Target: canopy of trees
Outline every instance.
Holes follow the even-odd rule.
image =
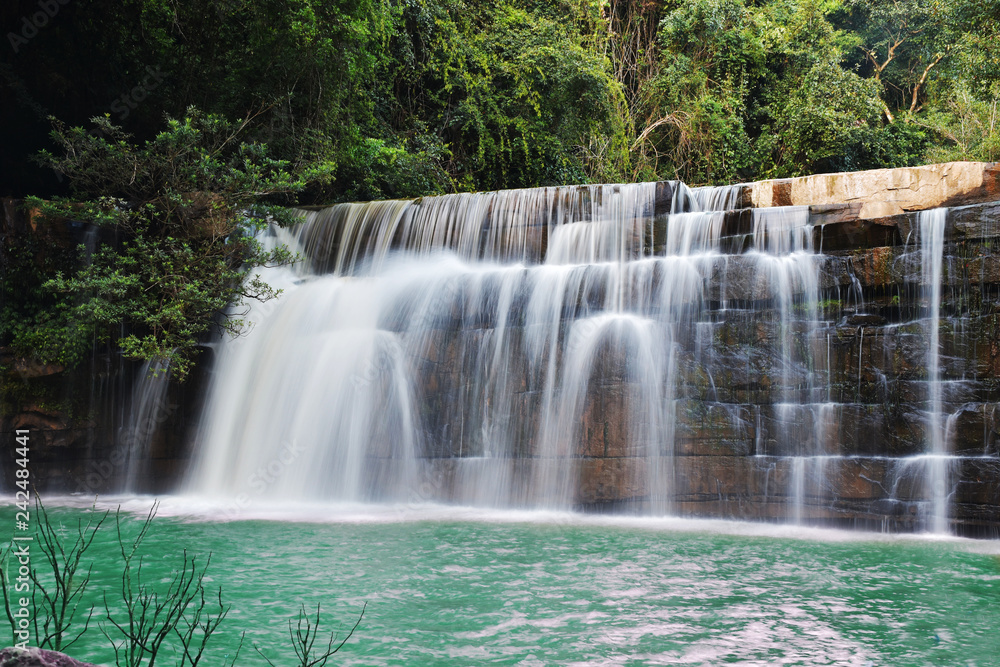
[[[274,296],[267,286],[242,280],[250,268],[291,259],[258,246],[252,233],[293,200],[318,203],[584,182],[615,182],[680,178],[693,185],[961,159],[1000,160],[1000,2],[982,0],[15,0],[0,7],[5,42],[0,50],[0,195],[35,196],[34,208],[107,230],[99,248],[40,247],[37,238],[6,238],[0,252],[0,344],[23,356],[72,365],[100,343],[112,342],[129,357],[168,359],[178,377],[187,372],[200,340],[213,323],[235,334],[242,320],[220,316],[227,303]]]
[[[50,145],[50,114],[73,126],[104,115],[143,141],[160,132],[165,114],[178,119],[190,105],[228,119],[255,117],[247,136],[293,166],[317,162],[335,166],[334,177],[303,195],[312,202],[409,196],[441,192],[595,181],[678,178],[697,184],[958,159],[998,159],[1000,147],[996,118],[1000,86],[1000,3],[990,0],[434,0],[16,0],[0,9],[4,38],[0,68],[1,194],[49,194],[67,187],[52,170],[26,166],[28,156]]]

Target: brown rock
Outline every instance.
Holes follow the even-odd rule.
[[[1000,238],[1000,201],[986,203],[959,207],[949,210],[946,231],[947,238],[977,240]]]
[[[884,459],[848,459],[837,461],[835,468],[830,475],[830,487],[838,498],[870,501],[884,497],[887,492],[883,481],[886,473]]]
[[[979,458],[963,458],[949,472],[955,479],[955,486],[956,502],[961,503],[974,503],[996,507],[999,488],[997,480],[1000,479],[1000,463],[997,459]]]
[[[952,162],[916,167],[815,175],[792,179],[761,181],[753,184],[752,197],[755,207],[790,205],[815,205],[845,203],[861,203],[860,218],[871,219],[945,206],[956,206],[1000,199],[1000,168],[994,163],[968,162]]]
[[[58,364],[43,364],[34,360],[21,358],[15,360],[13,366],[14,371],[23,379],[26,379],[54,375],[64,371],[65,367]]]
[[[674,183],[669,181],[661,181],[656,183],[655,187],[654,204],[654,215],[660,216],[670,213],[672,205],[672,200],[675,187]]]
[[[906,216],[896,216],[889,218],[880,218],[876,220],[869,220],[856,218],[829,222],[814,221],[814,244],[818,251],[825,252],[896,245],[900,243],[899,221]]]
[[[809,208],[809,222],[815,226],[824,226],[839,223],[852,222],[857,220],[862,207],[860,203],[838,203],[811,205]]]
[[[849,315],[847,319],[847,324],[851,326],[880,326],[886,324],[886,319],[880,315],[874,314],[863,314],[862,313]]]
[[[789,206],[793,205],[792,192],[792,179],[781,179],[773,182],[772,206]]]
[[[645,459],[631,458],[616,458],[612,459],[596,458],[581,460],[579,470],[578,502],[585,504],[612,502],[637,498],[646,494],[648,487],[648,471]]]
[[[85,663],[58,652],[35,648],[22,649],[12,647],[0,650],[0,667],[97,667],[91,663]]]
[[[37,412],[23,412],[14,416],[12,422],[15,429],[24,429],[29,430],[34,433],[43,433],[51,431],[62,431],[71,428],[70,420],[65,415],[56,415],[44,414]]]
[[[854,256],[853,260],[856,273],[864,286],[871,287],[884,287],[900,281],[901,277],[901,268],[896,266],[901,253],[890,247],[880,247],[868,250]]]
[[[949,437],[949,447],[952,453],[970,456],[979,456],[991,454],[991,446],[995,441],[1000,423],[998,423],[998,405],[991,403],[967,403],[951,414],[948,419]]]

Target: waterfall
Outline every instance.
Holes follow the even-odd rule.
[[[726,211],[738,208],[740,195],[749,184],[734,184],[735,185],[697,187],[691,190],[699,208],[706,211]]]
[[[941,291],[945,226],[948,208],[939,208],[928,211],[921,211],[918,215],[920,243],[922,297],[927,301],[927,398],[928,482],[931,506],[929,528],[934,532],[942,533],[948,531],[948,471],[949,455],[944,416],[942,412],[942,387],[940,368],[940,325]]]
[[[297,266],[262,270],[266,280],[285,292],[278,301],[254,305],[246,317],[256,324],[249,336],[219,342],[216,366],[186,485],[189,492],[240,499],[241,505],[265,498],[362,502],[452,502],[491,507],[540,507],[558,509],[623,503],[658,514],[684,510],[678,499],[694,482],[679,471],[678,428],[689,429],[691,401],[702,381],[714,387],[710,369],[727,366],[712,340],[723,333],[718,313],[731,311],[747,333],[762,328],[776,406],[806,406],[813,447],[795,448],[798,427],[771,430],[779,451],[797,457],[826,456],[827,390],[824,376],[827,351],[818,309],[820,255],[815,252],[808,206],[734,212],[743,186],[692,189],[674,182],[545,188],[342,205],[303,213],[303,223],[290,230],[272,230],[269,243],[286,242],[306,259]],[[793,465],[812,481],[784,479],[800,508],[807,488],[820,488],[827,465],[799,459]],[[714,401],[708,407],[723,416],[718,428],[741,428],[739,409]]]
[[[773,409],[775,426],[773,433],[775,453],[792,457],[790,478],[785,494],[791,505],[790,515],[794,523],[804,523],[809,489],[825,488],[826,466],[822,464],[833,441],[828,441],[826,425],[830,420],[829,388],[826,379],[826,353],[819,315],[819,270],[808,206],[753,209],[752,250],[747,254],[755,263],[760,289],[774,301],[773,336],[777,342],[774,359],[778,369],[771,375],[779,380],[779,389]]]
[[[134,383],[127,425],[119,435],[119,442],[123,445],[124,491],[135,492],[141,488],[150,454],[151,446],[159,425],[169,416],[171,409],[166,400],[169,383],[170,369],[167,361],[160,359],[152,359],[143,363],[137,373]]]

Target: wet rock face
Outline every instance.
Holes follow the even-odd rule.
[[[932,329],[917,210],[940,204],[1000,198],[999,173],[992,165],[955,164],[864,176],[846,174],[753,186],[754,197],[769,187],[773,205],[809,204],[820,304],[793,303],[782,312],[776,287],[749,253],[754,219],[749,208],[726,213],[722,222],[722,256],[709,260],[704,304],[692,310],[695,320],[675,328],[675,385],[668,397],[672,419],[666,441],[648,443],[649,425],[641,423],[641,396],[618,351],[606,350],[594,360],[570,449],[560,454],[575,459],[575,503],[583,509],[642,509],[654,503],[649,478],[658,473],[667,490],[669,511],[685,515],[781,520],[873,529],[922,530],[927,528],[935,458],[928,455],[931,384],[927,352]],[[949,529],[970,535],[994,535],[1000,523],[1000,337],[1000,201],[950,208],[945,225],[941,281],[937,390],[946,446],[944,473],[949,494]],[[458,427],[435,429],[434,456],[450,458],[477,451],[476,436]],[[540,410],[543,387],[526,376],[517,393],[514,421],[527,425]],[[468,373],[456,354],[447,354],[429,387],[460,387]],[[457,327],[445,349],[475,350],[484,335]],[[526,466],[539,454],[538,431],[526,427],[520,435]],[[514,326],[506,334],[520,340],[526,334]],[[871,206],[885,196],[890,206]]]
[[[575,353],[568,330],[588,314],[600,313],[610,287],[598,275],[553,318],[561,327],[561,343],[529,355],[531,298],[518,290],[503,328],[502,359],[491,346],[499,329],[496,299],[470,310],[472,289],[461,283],[440,298],[448,306],[417,326],[404,308],[379,325],[405,341],[421,445],[418,455],[428,499],[471,500],[460,495],[460,478],[487,464],[494,431],[510,434],[506,476],[525,482],[513,495],[524,506],[536,504],[546,492],[531,482],[552,458],[571,474],[572,503],[587,510],[663,508],[681,514],[909,530],[927,528],[933,473],[945,476],[952,530],[978,535],[1000,531],[1000,228],[1000,172],[994,164],[954,163],[926,167],[768,181],[741,188],[732,210],[721,214],[719,250],[692,261],[689,274],[644,274],[659,287],[671,280],[704,282],[701,292],[657,307],[676,313],[656,335],[669,356],[670,380],[655,388],[654,398],[666,415],[660,424],[648,418],[649,386],[642,383],[641,350],[628,336],[596,346],[577,393],[546,385],[548,358],[556,369]],[[26,426],[40,434],[38,458],[70,492],[91,476],[109,486],[105,471],[118,469],[105,421],[92,424],[38,404],[3,417],[3,432]],[[749,207],[798,206],[813,230],[808,238],[817,254],[799,261],[801,271],[781,274],[754,252],[755,210]],[[172,410],[152,446],[151,478],[176,479],[196,412],[192,402],[169,397]],[[931,321],[919,210],[951,205],[945,222],[939,321]],[[630,249],[662,256],[679,185],[657,183],[653,205],[627,235]],[[537,215],[524,217],[525,265],[543,259],[550,231]],[[341,241],[331,228],[313,228],[310,251],[329,257]],[[945,462],[929,455],[932,395],[940,415]],[[368,451],[372,461],[393,461],[399,447],[387,430]],[[62,369],[20,364],[18,370],[34,383],[54,382]],[[570,417],[548,431],[539,418],[552,402],[563,401]],[[927,363],[932,330],[936,331],[938,361],[935,379]],[[499,222],[488,215],[483,230]],[[381,382],[377,369],[366,382]],[[683,295],[683,285],[665,285]]]

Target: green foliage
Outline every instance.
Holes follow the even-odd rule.
[[[913,165],[932,159],[993,159],[991,106],[1000,84],[995,85],[1000,49],[979,34],[997,35],[1000,13],[993,4],[974,0],[946,4],[935,0],[771,0],[749,3],[740,0],[697,0],[666,4],[658,30],[659,67],[643,86],[632,158],[652,166],[657,176],[676,176],[694,184],[802,175],[809,173]]]
[[[859,36],[857,61],[871,77],[882,84],[883,108],[890,121],[901,110],[916,112],[920,107],[928,80],[943,69],[942,62],[950,56],[961,29],[954,11],[954,3],[937,0],[849,0],[845,5],[845,24]]]
[[[764,62],[764,53],[757,24],[741,0],[700,0],[685,4],[668,14],[661,22],[659,33],[664,62],[660,71],[646,86],[647,98],[652,103],[646,117],[653,119],[637,138],[637,147],[644,146],[650,152],[642,157],[655,163],[658,172],[665,166],[674,167],[671,176],[695,183],[738,180],[750,165],[750,142],[747,136],[743,111],[751,84],[760,77]]]
[[[923,163],[931,143],[932,133],[916,123],[898,122],[883,125],[875,124],[858,133],[853,142],[845,145],[840,155],[830,161],[830,171],[851,171],[882,168],[893,168],[919,165]]]
[[[991,140],[976,141],[974,132],[989,131],[988,108],[1000,91],[1000,12],[989,0],[616,0],[402,0],[255,0],[205,3],[188,0],[79,0],[61,9],[59,24],[41,32],[21,54],[4,53],[3,82],[18,111],[4,127],[23,129],[25,116],[42,121],[51,108],[70,120],[107,114],[141,140],[156,139],[163,112],[180,118],[189,104],[224,117],[249,117],[244,141],[264,143],[293,170],[322,162],[334,178],[313,181],[301,196],[312,203],[602,180],[683,178],[694,184],[920,162],[945,156],[992,156]],[[919,126],[919,131],[887,130],[898,123]]]
[[[1000,89],[988,100],[979,99],[967,88],[961,87],[954,91],[941,109],[932,111],[922,120],[922,125],[947,141],[933,146],[928,151],[928,156],[931,160],[941,162],[957,160],[1000,161],[1000,116],[998,106],[1000,102]]]
[[[34,358],[67,366],[76,366],[89,355],[92,347],[93,329],[89,324],[73,320],[69,315],[72,304],[61,296],[38,288],[62,268],[74,266],[81,260],[79,248],[59,246],[40,234],[13,234],[5,240],[2,256],[2,262],[5,278],[0,283],[0,341],[10,345],[16,355],[23,358]]]
[[[66,365],[80,364],[99,345],[115,343],[129,356],[168,358],[179,377],[187,373],[198,342],[213,323],[234,334],[243,326],[240,316],[225,316],[227,303],[275,295],[253,277],[253,267],[290,261],[285,252],[260,246],[254,233],[269,220],[289,221],[281,208],[294,192],[308,203],[410,197],[447,192],[601,181],[680,178],[694,185],[962,159],[1000,159],[1000,4],[987,0],[566,0],[247,0],[238,2],[179,0],[77,0],[19,53],[3,52],[0,73],[8,105],[0,105],[2,182],[20,183],[26,154],[36,152],[49,130],[48,109],[74,122],[97,115],[94,131],[57,124],[39,164],[71,185],[70,198],[31,203],[52,221],[86,221],[104,230],[97,249],[39,233],[9,236],[4,240],[0,340],[17,354]]]
[[[875,81],[862,79],[852,72],[843,70],[834,59],[817,62],[805,73],[784,102],[773,102],[770,109],[773,125],[764,126],[758,141],[758,149],[772,166],[768,173],[773,176],[791,176],[806,172],[823,171],[843,154],[845,147],[859,143],[877,121],[880,109]]]
[[[340,173],[346,189],[340,197],[347,200],[360,201],[379,199],[402,199],[446,192],[450,189],[450,178],[440,165],[439,159],[444,150],[440,145],[428,146],[426,150],[415,152],[409,151],[402,147],[389,145],[385,140],[369,138],[354,147]]]
[[[698,72],[692,72],[692,79],[699,87],[710,81],[717,85],[739,86],[761,75],[764,64],[765,52],[759,25],[742,0],[700,0],[690,3],[685,3],[667,15],[660,24],[659,39],[665,53],[684,62],[698,65]]]
[[[269,221],[290,224],[290,213],[272,201],[303,189],[310,182],[327,178],[332,167],[323,164],[291,172],[287,162],[270,158],[261,144],[239,142],[237,138],[245,123],[234,124],[191,108],[183,120],[169,119],[166,130],[140,145],[105,118],[95,118],[96,134],[56,123],[52,138],[64,149],[60,157],[44,151],[38,159],[69,177],[76,197],[46,202],[36,199],[28,202],[48,219],[75,219],[114,231],[119,241],[102,245],[80,267],[68,272],[56,271],[39,288],[56,302],[15,333],[15,345],[32,350],[38,359],[73,363],[80,331],[102,341],[114,335],[125,356],[140,359],[160,358],[168,362],[176,378],[185,378],[202,338],[213,324],[236,336],[246,323],[226,306],[239,306],[247,299],[268,300],[278,293],[251,272],[257,267],[282,264],[293,260],[286,247],[265,248],[255,236]]]
[[[403,120],[399,129],[408,135],[432,133],[432,144],[441,147],[439,155],[455,189],[489,189],[557,184],[585,180],[583,152],[591,137],[618,133],[615,102],[618,88],[605,58],[587,49],[584,37],[572,29],[573,9],[560,3],[523,3],[473,4],[452,0],[411,4],[403,11],[404,30],[392,42],[397,65],[394,73],[398,104],[391,112]]]
[[[665,15],[660,24],[661,71],[648,85],[651,121],[638,137],[653,146],[658,164],[671,167],[675,175],[692,183],[735,181],[771,176],[786,176],[833,168],[846,162],[844,148],[860,143],[878,122],[878,86],[842,65],[842,50],[853,47],[858,39],[835,28],[828,18],[841,6],[834,0],[784,0],[748,5],[741,0],[701,0],[682,4]]]

